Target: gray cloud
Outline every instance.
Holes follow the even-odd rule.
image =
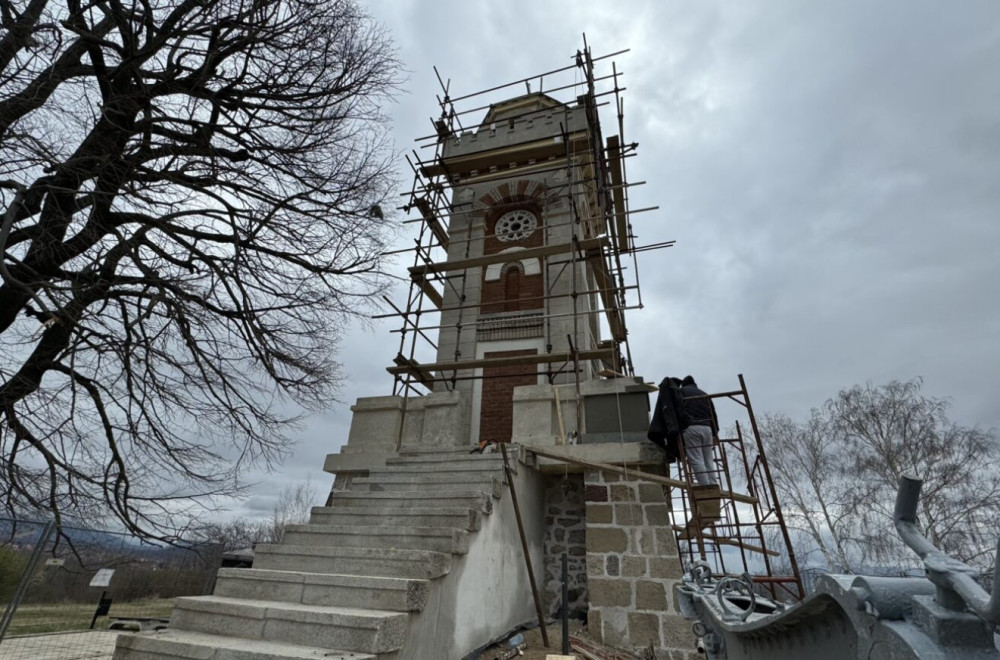
[[[756,408],[801,416],[845,386],[924,376],[926,394],[953,398],[953,417],[962,423],[1000,427],[996,342],[1000,332],[999,264],[1000,225],[1000,5],[985,0],[946,6],[929,2],[748,3],[724,2],[423,3],[402,1],[373,3],[371,10],[394,35],[411,78],[393,111],[398,148],[413,149],[413,139],[430,133],[439,89],[431,66],[436,65],[458,95],[568,64],[584,32],[597,55],[628,47],[633,51],[616,59],[625,76],[626,139],[639,142],[639,156],[628,163],[630,180],[649,182],[631,193],[632,208],[660,205],[659,211],[634,217],[640,244],[677,239],[677,247],[642,255],[639,264],[645,309],[628,315],[637,372],[654,381],[666,374],[694,373],[707,389],[731,389],[739,372],[746,374]],[[330,483],[319,473],[323,457],[346,441],[350,403],[359,396],[390,394],[391,379],[384,371],[398,347],[396,324],[380,321],[371,331],[351,327],[340,350],[346,380],[341,403],[308,419],[297,450],[281,470],[281,481],[312,479],[321,491]],[[262,476],[262,493],[270,488],[273,476]],[[401,158],[401,179],[410,177]]]

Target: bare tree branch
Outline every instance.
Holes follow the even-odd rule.
[[[900,542],[892,527],[892,508],[901,475],[923,479],[921,522],[926,536],[937,546],[963,560],[989,568],[1000,524],[1000,452],[995,431],[957,425],[947,418],[948,401],[922,396],[920,378],[906,382],[894,381],[878,388],[869,384],[844,390],[830,400],[803,425],[779,415],[766,416],[762,426],[769,459],[790,522],[806,530],[832,571],[855,572],[863,566],[899,571],[913,565],[916,558]]]
[[[0,251],[0,492],[8,512],[45,508],[62,517],[110,515],[135,534],[171,541],[187,528],[192,502],[210,506],[212,497],[238,491],[246,468],[271,465],[287,452],[295,418],[282,413],[288,401],[311,408],[330,403],[338,380],[332,352],[344,323],[363,314],[386,281],[380,257],[392,225],[369,210],[385,206],[395,182],[383,106],[399,83],[399,66],[386,34],[350,0],[174,0],[94,3],[17,0],[0,6],[4,30],[0,43]]]

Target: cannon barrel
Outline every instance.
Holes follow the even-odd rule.
[[[894,511],[894,523],[897,531],[904,543],[924,561],[927,576],[938,589],[938,601],[944,606],[953,609],[963,609],[957,606],[962,604],[987,622],[996,625],[1000,624],[1000,571],[996,570],[1000,561],[1000,538],[995,559],[992,596],[988,595],[974,579],[975,569],[939,550],[925,537],[918,527],[916,511],[922,484],[921,480],[904,476],[900,480]]]

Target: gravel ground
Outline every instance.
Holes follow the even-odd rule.
[[[527,645],[523,655],[517,656],[513,660],[545,660],[548,655],[561,655],[562,633],[561,624],[557,623],[548,625],[547,630],[550,646],[547,650],[543,645],[541,633],[539,627],[524,632]],[[492,647],[484,652],[480,659],[485,660],[493,660],[499,656],[502,651],[506,649],[506,643]],[[569,630],[571,635],[580,635],[585,630],[581,621],[572,618],[569,623]]]

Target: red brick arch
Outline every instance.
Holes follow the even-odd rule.
[[[526,206],[533,204],[540,209],[547,194],[548,190],[544,183],[536,179],[521,179],[499,184],[480,197],[478,201],[481,208],[485,209],[487,218],[493,221],[503,213],[514,208],[519,208],[521,204]]]
[[[487,228],[482,251],[485,255],[496,254],[514,246],[529,248],[544,245],[544,224],[543,211],[547,188],[543,183],[535,179],[521,179],[497,185],[479,199]],[[516,284],[508,281],[507,272],[516,259],[516,252],[512,257],[512,263],[505,264],[500,281],[487,282],[485,278],[486,271],[484,267],[481,283],[481,313],[491,313],[543,308],[543,279],[541,275],[525,275],[524,270],[520,269]],[[538,228],[524,240],[513,242],[503,242],[495,237],[496,222],[504,214],[515,209],[524,209],[533,213],[538,219]],[[511,295],[511,290],[516,290],[516,297]]]

